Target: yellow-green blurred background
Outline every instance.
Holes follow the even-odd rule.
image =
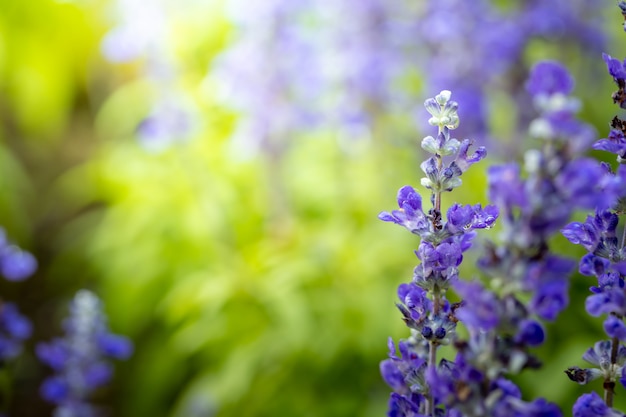
[[[39,382],[50,372],[35,360],[34,343],[59,335],[68,302],[79,288],[91,288],[103,299],[112,331],[131,337],[137,350],[131,359],[117,364],[114,382],[93,398],[113,417],[281,416],[384,416],[389,392],[379,375],[378,363],[387,356],[387,337],[402,338],[408,334],[394,305],[397,284],[411,280],[417,237],[375,219],[379,211],[394,209],[396,189],[406,184],[419,185],[419,139],[430,132],[407,131],[406,121],[386,120],[372,140],[341,141],[333,130],[291,136],[279,157],[261,152],[243,156],[233,150],[231,137],[241,115],[221,103],[217,87],[207,74],[216,55],[228,48],[233,29],[225,11],[226,0],[180,1],[167,16],[172,29],[166,42],[176,72],[165,87],[145,76],[146,58],[112,64],[101,55],[101,40],[116,23],[114,1],[0,0],[0,222],[12,240],[38,257],[38,274],[23,283],[0,283],[1,298],[15,302],[34,321],[35,333],[21,358],[10,366],[13,381],[8,414],[21,417],[50,415],[52,407],[38,397]],[[590,283],[586,277],[574,276],[571,308],[550,329],[549,342],[540,352],[547,367],[521,377],[527,399],[540,394],[564,406],[566,416],[575,397],[586,390],[567,380],[562,370],[572,365],[584,366],[579,356],[602,335],[600,323],[585,316],[582,307]],[[583,100],[583,117],[604,133],[615,112],[609,97],[614,88],[599,57],[591,61],[552,43],[534,44],[523,66],[558,53],[583,81],[575,91]],[[175,91],[193,104],[195,125],[186,140],[156,152],[138,142],[136,129],[164,87]],[[464,176],[464,187],[447,201],[486,203],[484,169],[499,160],[490,157]],[[614,56],[624,56],[626,38],[620,28],[620,17],[611,10],[607,15],[606,29]],[[580,256],[581,252],[558,238],[555,243],[565,252]],[[463,271],[466,278],[478,276],[469,256]],[[495,121],[508,116],[504,112],[491,115]],[[498,231],[488,231],[483,236],[495,239]]]

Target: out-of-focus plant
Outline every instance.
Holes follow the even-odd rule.
[[[175,55],[171,38],[173,31],[174,17],[170,14],[179,6],[160,0],[146,2],[135,0],[116,0],[114,4],[118,24],[105,35],[102,42],[102,52],[107,59],[114,63],[123,63],[139,61],[142,69],[140,76],[144,78],[154,92],[148,112],[136,127],[136,134],[140,142],[147,150],[156,152],[162,151],[177,142],[183,142],[189,138],[194,127],[192,101],[187,97],[181,85],[182,77],[181,69]]]
[[[584,352],[583,359],[593,366],[584,369],[577,366],[570,367],[565,371],[570,379],[584,386],[597,379],[602,380],[603,399],[594,391],[582,394],[573,406],[574,417],[588,417],[601,414],[620,416],[625,415],[613,408],[619,382],[626,387],[626,347],[622,344],[626,339],[626,326],[623,321],[626,314],[626,304],[624,300],[624,277],[626,273],[626,228],[620,240],[617,234],[619,221],[626,208],[626,191],[624,187],[626,180],[626,170],[624,165],[626,124],[619,116],[614,116],[610,123],[611,130],[607,137],[599,140],[592,145],[594,149],[607,151],[617,155],[618,168],[614,172],[608,163],[604,163],[602,168],[611,180],[613,191],[620,198],[608,206],[600,205],[594,208],[594,215],[588,215],[584,222],[572,222],[562,229],[562,233],[571,242],[582,246],[589,252],[579,261],[579,272],[583,275],[597,277],[597,286],[589,287],[592,294],[585,300],[585,311],[593,317],[605,316],[602,328],[608,338],[596,342]],[[619,88],[612,94],[613,102],[626,109],[626,68],[623,62],[603,53],[608,72]],[[621,1],[617,4],[626,20],[626,2]]]
[[[57,405],[53,415],[60,417],[94,417],[102,414],[89,400],[94,391],[109,382],[112,377],[113,371],[106,358],[127,359],[132,353],[132,343],[124,337],[109,332],[100,301],[96,295],[86,290],[81,290],[75,296],[70,306],[70,315],[64,322],[65,334],[63,338],[58,338],[48,343],[41,343],[36,347],[39,359],[54,370],[55,374],[44,381],[41,387],[42,396],[47,400]]]
[[[529,119],[522,86],[531,62],[527,57],[538,49],[533,47],[536,42],[559,43],[561,54],[574,50],[589,57],[601,52],[606,40],[600,22],[602,9],[585,0],[567,1],[562,0],[515,2],[503,7],[486,0],[469,3],[457,0],[423,2],[418,5],[400,0],[387,1],[369,0],[364,2],[311,0],[296,3],[276,0],[252,7],[243,2],[233,2],[232,14],[235,28],[232,42],[217,61],[214,72],[217,82],[242,116],[236,136],[239,146],[247,151],[261,147],[272,155],[293,141],[293,136],[314,129],[339,129],[344,135],[380,139],[410,123],[412,112],[419,112],[415,102],[420,87],[429,95],[448,87],[459,92],[458,97],[469,104],[462,113],[467,129],[481,140],[493,137],[494,118],[492,98],[496,95],[513,115],[508,134],[521,133]],[[510,103],[503,103],[504,91],[510,97]]]

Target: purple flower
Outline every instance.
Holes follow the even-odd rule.
[[[466,301],[456,310],[456,317],[471,329],[486,331],[493,330],[500,322],[501,313],[496,295],[490,291],[486,290],[480,283],[475,282],[469,283],[467,282],[457,281],[454,286],[454,290]]]
[[[36,349],[36,353],[40,360],[56,371],[61,371],[70,356],[70,351],[66,345],[65,341],[62,339],[56,339],[52,342],[38,345]]]
[[[420,234],[429,230],[430,224],[422,210],[422,204],[421,197],[411,186],[403,186],[398,192],[397,199],[400,210],[395,210],[390,213],[386,212],[381,212],[378,217],[382,220],[388,222],[393,222],[406,228],[413,233]]]
[[[37,354],[40,360],[54,370],[55,374],[47,379],[41,387],[42,396],[47,400],[57,405],[58,413],[66,412],[79,413],[70,415],[90,416],[96,411],[87,401],[93,391],[107,383],[112,378],[113,370],[106,358],[127,359],[132,352],[132,345],[129,340],[121,336],[111,334],[107,328],[100,300],[92,293],[82,289],[76,295],[70,306],[70,315],[64,324],[66,335],[62,338],[58,338],[48,343],[42,343],[37,346]]]
[[[615,58],[614,58],[607,54],[603,53],[602,57],[606,64],[609,73],[618,84],[621,80],[622,82],[626,80],[626,58],[623,62]]]
[[[384,379],[395,392],[389,404],[389,415],[395,416],[433,414],[439,402],[451,406],[455,403],[457,376],[478,392],[478,382],[484,379],[481,370],[470,365],[460,355],[455,363],[440,361],[439,370],[435,370],[434,352],[439,346],[451,344],[456,338],[455,331],[458,319],[467,320],[469,327],[490,328],[498,324],[498,311],[493,310],[495,296],[476,284],[458,284],[458,268],[463,259],[463,252],[470,247],[475,234],[474,230],[493,227],[499,211],[495,206],[465,205],[454,204],[447,212],[447,222],[442,218],[441,194],[460,185],[462,172],[485,155],[483,149],[470,156],[466,155],[470,141],[461,143],[450,137],[450,130],[458,126],[457,103],[450,100],[451,92],[444,90],[435,97],[426,101],[425,105],[431,116],[429,122],[438,127],[437,139],[428,136],[422,143],[423,148],[434,155],[420,165],[426,176],[420,183],[432,192],[430,200],[433,207],[426,216],[423,210],[421,197],[411,186],[405,186],[399,190],[397,199],[400,209],[379,214],[381,220],[399,224],[422,238],[416,254],[421,263],[414,268],[413,283],[400,285],[397,292],[400,301],[397,305],[407,326],[413,330],[410,342],[400,342],[401,359],[395,356],[395,348],[390,341],[390,358],[381,363],[381,373]],[[457,282],[460,294],[472,298],[471,308],[466,312],[463,306],[451,305],[446,298],[446,290]],[[436,399],[426,404],[421,397],[409,398],[408,393],[425,395],[429,393]],[[461,409],[447,407],[446,416],[459,417],[463,415]],[[443,156],[457,157],[447,165],[441,163]]]
[[[573,417],[623,417],[624,415],[609,407],[606,404],[598,394],[594,392],[585,394],[579,397],[573,407]]]
[[[48,401],[55,403],[59,403],[63,402],[68,398],[70,391],[68,384],[62,378],[58,377],[50,377],[45,380],[41,386],[40,390],[42,397]]]
[[[468,152],[469,148],[472,144],[471,140],[465,139],[461,144],[457,157],[455,160],[456,165],[457,165],[463,173],[472,165],[476,163],[485,158],[487,154],[485,147],[480,147],[476,149],[473,154],[468,156]]]
[[[31,276],[37,268],[37,261],[31,253],[22,250],[8,241],[5,230],[0,227],[0,272],[10,281],[21,281]]]
[[[599,277],[606,274],[611,264],[609,260],[596,256],[590,253],[588,253],[582,257],[579,266],[579,271],[582,275],[591,276],[595,276]]]
[[[105,333],[99,336],[98,344],[102,353],[107,356],[116,359],[126,360],[133,354],[133,344],[128,338],[110,333]]]
[[[14,247],[9,246],[4,248],[0,254],[0,269],[3,275],[10,281],[21,281],[31,276],[35,271],[37,267],[37,262],[33,255]]]
[[[534,96],[545,95],[552,95],[558,93],[566,95],[570,94],[574,86],[574,79],[563,65],[554,61],[542,61],[534,66],[526,83],[526,88],[529,93]]]
[[[566,226],[562,231],[565,237],[573,243],[582,245],[590,253],[614,262],[620,261],[622,257],[618,244],[618,240],[616,234],[616,230],[619,220],[616,214],[606,210],[597,210],[595,216],[588,216],[584,224],[574,222]],[[590,260],[585,261],[590,263]]]
[[[545,337],[545,332],[542,325],[538,322],[534,320],[526,319],[519,324],[519,330],[515,337],[516,342],[531,346],[537,346],[541,345],[544,341]]]
[[[512,163],[502,165],[489,167],[487,171],[489,191],[489,199],[508,215],[513,211],[513,207],[520,207],[523,209],[527,207],[528,201],[524,184],[520,176],[520,168],[517,164]]]
[[[405,376],[392,359],[386,359],[380,363],[380,371],[384,381],[386,382],[389,387],[398,392],[408,392],[405,381]]]
[[[428,315],[432,308],[432,303],[426,296],[426,291],[413,283],[408,284],[401,284],[398,288],[398,297],[403,304],[397,304],[397,306],[403,315],[403,319],[408,326],[417,330],[421,329],[422,324],[428,317]]]
[[[502,414],[502,416],[527,417],[562,417],[562,413],[557,405],[549,402],[542,398],[540,398],[532,402],[525,402],[515,398],[505,397],[504,401],[500,401],[503,411],[507,414]]]
[[[614,205],[618,196],[611,192],[612,190],[607,188],[611,176],[608,175],[604,169],[597,161],[586,158],[581,158],[567,165],[563,171],[555,178],[555,184],[558,189],[562,191],[564,199],[577,207],[588,209],[607,209]]]
[[[0,360],[5,360],[17,357],[22,351],[22,345],[24,341],[31,337],[32,329],[32,324],[27,318],[20,314],[15,304],[6,302],[0,304]]]
[[[424,12],[418,28],[423,52],[429,58],[418,60],[425,74],[427,83],[432,92],[445,88],[455,91],[456,97],[464,106],[459,112],[465,130],[475,135],[487,136],[490,111],[488,101],[489,89],[512,69],[517,72],[526,70],[519,65],[527,45],[537,38],[582,45],[589,56],[600,53],[605,42],[605,35],[594,20],[601,22],[598,8],[584,2],[572,2],[564,0],[538,1],[526,1],[510,13],[505,13],[487,1],[476,1],[469,3],[458,0],[432,0],[425,3]],[[550,91],[567,91],[569,76],[555,78],[546,70],[543,75],[548,79],[533,87]],[[507,94],[517,99],[519,109],[528,108],[527,98],[521,90],[520,83],[512,83]],[[522,123],[526,118],[520,117]]]
[[[543,260],[531,263],[528,268],[524,283],[526,290],[534,292],[532,298],[529,304],[529,310],[545,320],[554,320],[557,316],[568,304],[568,282],[566,278],[570,275],[575,265],[572,260],[555,256],[550,256]]]
[[[490,228],[494,225],[499,213],[498,207],[492,205],[488,205],[483,209],[480,204],[473,205],[465,205],[453,204],[448,210],[447,215],[448,221],[446,225],[447,229],[453,234],[462,233],[466,233],[472,230]]]
[[[586,361],[594,365],[599,368],[607,374],[608,378],[613,371],[611,364],[612,350],[612,340],[603,340],[595,343],[593,347],[589,348],[584,354],[582,358]],[[618,346],[616,363],[623,365],[626,359],[626,347],[620,345]]]
[[[417,257],[423,262],[421,267],[424,271],[424,277],[430,275],[432,271],[442,271],[459,266],[463,258],[461,248],[456,242],[442,243],[440,245],[436,246],[429,242],[422,241],[416,253]]]
[[[533,297],[531,301],[531,307],[534,313],[546,320],[554,320],[557,316],[567,305],[569,300],[567,294],[568,286],[566,281],[562,280],[544,284]]]
[[[381,374],[386,383],[398,394],[405,395],[425,390],[423,379],[423,375],[426,364],[415,349],[415,345],[407,341],[400,341],[398,346],[401,356],[396,356],[395,345],[390,337],[388,343],[389,352],[388,354],[389,358],[380,363],[380,368]],[[412,399],[421,402],[417,398],[412,396]]]
[[[602,287],[602,292],[591,295],[586,299],[585,306],[587,312],[596,318],[602,314],[610,314],[612,311],[622,315],[626,308],[626,299],[623,287],[607,286]]]
[[[572,243],[581,245],[590,252],[594,252],[600,241],[600,232],[593,223],[591,216],[588,216],[587,221],[584,223],[574,222],[570,223],[562,229],[563,235]]]
[[[593,144],[592,148],[596,150],[603,150],[617,155],[623,158],[626,154],[626,137],[624,136],[624,132],[620,129],[611,129],[607,138],[600,139],[595,143]]]
[[[460,375],[454,362],[442,360],[439,367],[431,366],[427,367],[425,373],[425,378],[430,390],[436,401],[447,405],[454,400],[455,392],[455,383],[460,382]]]
[[[607,319],[604,322],[603,327],[605,331],[608,336],[617,338],[622,341],[626,341],[626,325],[624,324],[623,319],[617,317],[613,315],[608,315]]]
[[[423,401],[422,398],[414,394],[405,396],[393,392],[390,397],[387,415],[389,417],[427,417],[419,412],[420,405]]]

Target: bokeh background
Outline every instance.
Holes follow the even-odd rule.
[[[134,340],[135,355],[116,365],[115,381],[93,398],[110,416],[193,417],[216,416],[384,416],[389,392],[379,375],[378,363],[387,356],[387,337],[402,338],[408,334],[394,305],[396,286],[411,279],[417,237],[375,219],[379,211],[394,209],[396,189],[406,184],[419,185],[420,139],[429,134],[423,100],[445,87],[460,104],[461,124],[458,134],[488,147],[489,157],[464,175],[464,186],[446,200],[487,204],[484,171],[488,165],[519,158],[532,143],[524,133],[533,112],[522,85],[529,68],[540,59],[560,59],[576,75],[583,119],[596,126],[601,139],[617,109],[611,102],[612,83],[603,66],[601,51],[626,57],[622,19],[613,1],[550,1],[244,0],[0,0],[0,223],[12,241],[34,254],[40,264],[36,275],[24,282],[0,282],[1,299],[15,302],[33,322],[35,331],[20,357],[6,366],[11,388],[2,392],[10,416],[50,416],[53,408],[38,397],[39,384],[51,372],[34,357],[35,343],[59,335],[69,301],[80,288],[89,288],[103,298],[111,329]],[[600,323],[582,313],[589,278],[573,275],[571,307],[549,328],[549,342],[538,352],[546,367],[519,377],[527,400],[540,395],[563,406],[567,415],[575,398],[587,389],[568,381],[562,370],[582,363],[581,353],[603,336]],[[480,253],[478,249],[464,261],[463,277],[481,277],[471,263]],[[580,257],[579,250],[557,236],[554,250]],[[496,229],[483,233],[483,238],[498,239]]]

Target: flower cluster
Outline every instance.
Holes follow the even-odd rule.
[[[319,107],[312,103],[319,103],[320,79],[311,31],[302,23],[313,6],[313,0],[296,1],[274,0],[256,3],[253,7],[246,1],[234,1],[230,9],[230,17],[236,28],[232,45],[216,58],[211,75],[216,81],[216,85],[223,101],[243,114],[234,136],[234,145],[240,153],[249,153],[264,149],[271,154],[280,152],[287,137],[301,126],[309,127],[314,125],[319,117]]]
[[[511,162],[488,169],[489,199],[500,208],[453,205],[447,212],[447,222],[442,220],[440,193],[459,187],[461,174],[471,165],[485,156],[482,148],[468,157],[467,142],[450,138],[450,130],[459,126],[457,104],[450,101],[447,91],[425,103],[432,117],[428,122],[439,127],[439,136],[424,138],[421,147],[435,155],[420,165],[427,176],[421,182],[431,193],[432,209],[425,214],[420,196],[412,187],[403,187],[398,194],[399,210],[381,213],[380,219],[401,225],[422,239],[416,254],[422,263],[415,269],[412,283],[399,286],[400,309],[404,321],[412,332],[411,338],[399,343],[399,357],[391,340],[389,358],[380,365],[384,379],[394,390],[390,403],[389,416],[482,416],[486,415],[561,416],[558,406],[539,399],[529,402],[522,400],[521,392],[506,376],[541,365],[530,349],[542,344],[546,337],[542,321],[553,321],[568,304],[568,279],[576,262],[550,252],[549,239],[566,225],[575,209],[610,208],[620,196],[620,184],[606,167],[583,155],[595,139],[594,129],[576,119],[579,102],[570,96],[574,86],[573,79],[565,68],[556,62],[544,61],[534,67],[525,86],[540,115],[530,124],[529,135],[541,142],[540,148],[527,151],[523,167]],[[458,268],[474,236],[474,229],[491,227],[499,214],[501,230],[500,243],[488,242],[486,254],[477,264],[489,277],[489,285],[458,280]],[[591,223],[573,228],[578,240],[602,253],[608,254],[621,266],[614,233],[617,222],[607,218],[598,218],[593,223],[603,227],[604,232],[593,230]],[[614,278],[602,283],[596,292],[604,296],[587,303],[598,313],[611,311],[611,331],[626,336],[626,327],[615,319],[626,314],[626,309],[614,307],[624,298],[623,286]],[[443,359],[436,364],[436,346],[451,344],[457,353],[453,361]],[[600,344],[586,355],[587,360],[606,365],[606,344]],[[594,379],[600,373],[577,369],[572,371],[581,379]],[[451,287],[461,298],[461,302],[450,304],[444,295]],[[586,269],[609,269],[594,258],[586,263]],[[467,339],[461,338],[454,332],[459,322],[467,329]],[[622,368],[609,367],[604,371],[615,377]],[[443,156],[451,156],[449,165],[442,164]]]
[[[95,294],[86,290],[82,290],[77,293],[70,306],[70,317],[64,322],[65,336],[37,346],[37,354],[40,360],[54,370],[55,374],[44,381],[41,387],[41,394],[47,400],[57,405],[55,416],[72,417],[88,417],[97,415],[97,409],[87,401],[93,391],[107,383],[112,378],[113,370],[107,358],[126,359],[132,354],[133,346],[127,338],[110,333],[107,327],[101,303]]]
[[[595,317],[604,316],[603,328],[609,339],[598,342],[583,355],[583,359],[593,366],[589,368],[571,367],[565,371],[571,380],[580,384],[586,384],[596,379],[602,379],[604,390],[604,399],[600,398],[595,392],[582,395],[575,404],[573,411],[575,417],[609,416],[624,416],[621,412],[612,409],[615,385],[619,382],[626,387],[626,347],[620,343],[626,341],[626,326],[623,321],[626,314],[626,296],[624,280],[626,273],[626,252],[625,245],[626,235],[619,239],[617,235],[619,216],[624,213],[626,192],[626,177],[624,128],[626,123],[616,116],[610,123],[611,129],[609,136],[594,143],[592,148],[610,152],[616,155],[619,166],[615,173],[608,164],[602,163],[599,169],[603,171],[606,199],[588,208],[594,210],[593,214],[588,216],[584,222],[572,222],[562,229],[562,233],[571,242],[582,246],[588,251],[579,262],[579,272],[583,275],[597,278],[597,285],[590,288],[592,294],[586,298],[585,307],[588,314]],[[618,87],[618,91],[613,94],[613,101],[623,109],[626,98],[626,71],[623,63],[607,54],[602,54],[608,70]],[[618,4],[626,18],[626,1]]]
[[[415,80],[418,73],[425,81],[426,94],[433,94],[445,88],[454,89],[456,99],[465,103],[461,112],[464,130],[484,138],[489,134],[488,94],[493,86],[505,91],[518,103],[521,114],[530,106],[519,86],[527,70],[521,63],[528,46],[537,39],[559,40],[570,45],[583,45],[581,52],[591,55],[602,50],[605,41],[603,33],[593,19],[600,18],[599,9],[585,0],[552,0],[516,2],[506,11],[489,1],[430,0],[417,3],[398,0],[338,0],[331,2],[320,0],[291,1],[274,0],[253,6],[236,0],[231,17],[235,25],[235,35],[230,47],[218,58],[211,72],[230,103],[242,115],[235,135],[244,150],[260,148],[272,153],[295,133],[309,131],[312,127],[337,128],[352,136],[375,136],[391,115],[400,111],[411,114],[415,100]]]
[[[481,147],[472,153],[468,153],[471,141],[467,139],[460,141],[451,137],[450,132],[459,125],[458,104],[450,99],[450,91],[442,91],[439,95],[426,101],[425,106],[431,116],[429,123],[438,127],[437,137],[429,136],[422,140],[422,148],[433,155],[422,163],[421,168],[426,175],[420,183],[430,191],[432,208],[425,212],[420,194],[411,186],[404,186],[399,190],[397,198],[399,209],[391,212],[383,212],[378,216],[381,220],[402,226],[420,237],[421,241],[416,254],[421,263],[415,268],[412,282],[400,285],[397,292],[400,301],[397,305],[407,326],[411,329],[411,338],[399,342],[400,357],[396,355],[394,342],[389,340],[389,358],[381,363],[381,372],[385,381],[394,390],[389,405],[389,416],[434,415],[435,409],[446,402],[441,385],[433,384],[433,380],[440,377],[437,367],[449,376],[462,371],[462,365],[444,360],[437,366],[437,351],[440,346],[450,344],[456,340],[455,331],[458,320],[457,310],[460,304],[451,304],[446,297],[447,290],[458,282],[458,268],[463,259],[463,253],[471,247],[477,229],[485,229],[493,226],[498,216],[498,210],[493,206],[453,204],[447,211],[444,219],[441,206],[442,192],[448,192],[461,185],[461,176],[471,165],[486,157],[485,149]]]
[[[526,84],[526,88],[540,114],[530,125],[529,134],[542,142],[540,149],[527,150],[523,168],[513,162],[488,169],[489,197],[500,209],[501,243],[488,243],[486,255],[477,263],[490,278],[491,289],[477,283],[455,285],[455,290],[470,302],[458,308],[457,317],[467,326],[469,337],[467,341],[457,342],[458,354],[456,362],[464,363],[467,376],[460,376],[466,389],[448,392],[449,406],[461,409],[465,415],[501,415],[509,407],[522,416],[546,415],[559,416],[561,411],[541,398],[529,403],[521,401],[519,390],[504,378],[521,370],[541,366],[529,350],[543,343],[546,337],[542,322],[554,320],[568,303],[568,277],[575,266],[572,260],[551,253],[548,242],[567,222],[576,209],[607,205],[614,199],[606,172],[596,161],[583,157],[584,151],[594,139],[593,129],[575,118],[579,102],[569,96],[575,83],[565,68],[556,62],[544,61],[534,67]],[[447,378],[449,386],[456,379],[458,387],[458,375]]]
[[[533,0],[514,3],[513,10],[503,11],[488,0],[468,2],[460,0],[431,0],[425,2],[415,29],[421,47],[418,53],[429,58],[416,60],[426,77],[428,92],[439,91],[443,86],[454,90],[457,99],[465,104],[460,114],[464,121],[463,130],[481,138],[489,137],[490,109],[488,104],[489,88],[496,85],[516,102],[519,120],[518,129],[522,135],[530,115],[525,109],[532,107],[523,88],[523,80],[527,72],[520,64],[529,44],[534,40],[541,39],[558,40],[561,44],[580,45],[582,53],[593,55],[601,51],[605,43],[605,36],[601,30],[599,8],[586,0]],[[476,30],[477,27],[489,27],[491,30]]]
[[[22,351],[22,343],[31,336],[32,330],[32,325],[29,319],[21,315],[17,307],[14,303],[0,301],[0,363],[17,357]],[[8,281],[22,281],[28,278],[34,273],[37,268],[37,262],[34,256],[30,253],[21,249],[9,241],[3,228],[0,228],[0,272]]]
[[[429,384],[434,387],[446,408],[456,410],[465,415],[507,415],[513,410],[518,416],[561,415],[559,408],[540,399],[530,402],[522,401],[519,389],[505,376],[541,365],[529,350],[545,342],[545,334],[541,320],[553,320],[567,304],[567,276],[573,268],[573,262],[550,253],[547,240],[565,224],[576,207],[588,207],[585,198],[594,201],[603,197],[597,176],[603,172],[593,171],[586,177],[579,172],[592,163],[578,156],[583,146],[566,140],[571,135],[583,143],[588,143],[594,131],[574,118],[575,102],[567,96],[573,86],[571,78],[561,66],[551,62],[544,62],[534,67],[526,86],[542,115],[531,125],[531,134],[544,141],[543,149],[527,151],[523,170],[515,163],[491,167],[488,171],[489,197],[500,208],[501,242],[487,244],[487,255],[479,260],[479,266],[490,276],[489,287],[477,282],[457,282],[453,288],[464,300],[457,309],[455,316],[468,330],[468,339],[455,341],[457,352],[453,367],[448,363],[430,372]],[[572,184],[580,193],[571,193],[565,183]]]

